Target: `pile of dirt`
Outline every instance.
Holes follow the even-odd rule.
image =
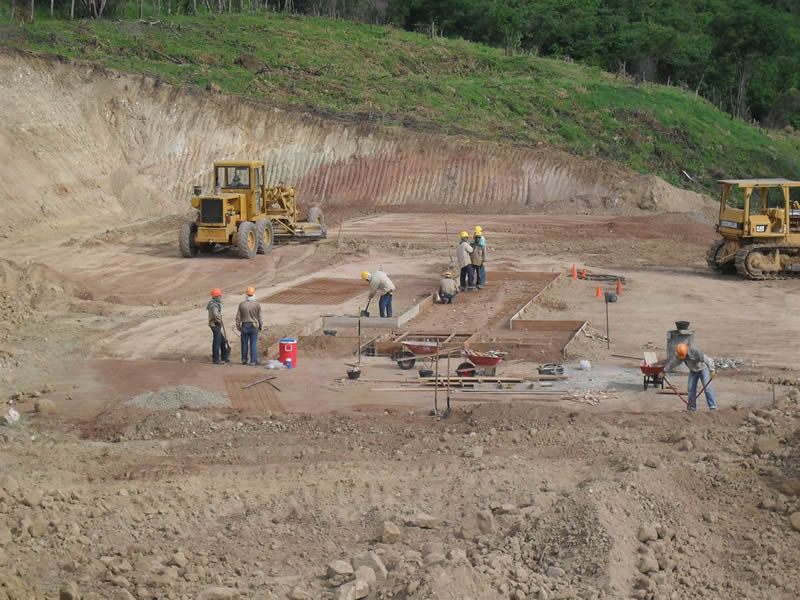
[[[136,407],[151,410],[177,409],[182,407],[199,408],[217,406],[229,406],[228,399],[218,394],[196,387],[183,385],[172,388],[167,388],[154,392],[147,392],[130,398],[127,403]]]
[[[61,313],[68,310],[70,302],[75,300],[76,287],[69,281],[53,269],[38,263],[28,263],[21,265],[6,259],[0,259],[0,330],[20,327],[31,320],[41,321],[49,311]]]

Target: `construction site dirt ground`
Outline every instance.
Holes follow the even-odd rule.
[[[325,243],[277,245],[271,254],[246,261],[224,252],[187,261],[177,254],[178,217],[128,224],[110,220],[102,227],[34,232],[24,241],[0,239],[4,301],[0,348],[2,396],[22,417],[0,433],[0,598],[55,598],[64,585],[75,585],[86,598],[350,598],[346,583],[356,578],[335,559],[355,564],[371,598],[796,598],[800,583],[800,477],[799,310],[796,281],[754,283],[708,272],[703,253],[714,234],[712,225],[682,213],[639,217],[393,214],[362,217],[333,226]],[[482,224],[488,243],[487,286],[446,306],[433,305],[401,329],[480,332],[522,309],[524,320],[589,321],[565,360],[569,379],[553,383],[553,397],[453,394],[450,417],[432,417],[434,390],[400,390],[417,372],[400,370],[389,357],[361,357],[361,380],[346,379],[358,343],[355,327],[301,336],[297,369],[268,371],[240,365],[237,338],[230,365],[212,365],[205,307],[210,288],[222,287],[228,331],[245,286],[255,285],[259,299],[321,277],[358,281],[361,270],[383,269],[398,282],[396,311],[406,309],[434,290],[450,259],[444,223],[452,246],[458,231]],[[699,347],[715,357],[745,361],[736,369],[720,369],[713,385],[720,409],[689,414],[676,396],[643,389],[637,358],[649,347],[664,359],[666,334],[676,320],[690,320]],[[265,304],[262,349],[325,315],[354,315],[366,302],[366,283],[338,304]],[[570,279],[572,264],[592,275],[609,275],[600,291],[612,291],[617,276],[626,282],[618,302],[609,306],[611,349],[605,349],[606,306],[595,294],[599,282]],[[510,272],[561,273],[547,288],[532,281],[507,282]],[[498,374],[534,375],[538,364],[529,360],[502,361]],[[249,393],[244,384],[271,375],[278,388]],[[189,401],[177,407],[164,400],[172,388],[183,388]],[[195,403],[192,396],[219,398],[220,404]],[[686,375],[674,374],[671,380],[685,392]],[[362,340],[386,331],[372,327],[362,332]],[[152,391],[151,404],[130,403]],[[579,359],[590,360],[591,371],[578,370]]]

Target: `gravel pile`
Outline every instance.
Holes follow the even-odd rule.
[[[224,396],[191,386],[178,386],[171,388],[167,388],[154,392],[147,392],[131,398],[128,402],[140,408],[155,410],[166,409],[177,409],[183,406],[199,408],[211,406],[230,406],[229,400]]]

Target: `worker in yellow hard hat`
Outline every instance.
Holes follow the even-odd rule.
[[[469,244],[469,234],[465,231],[460,232],[460,240],[456,250],[458,265],[460,269],[460,287],[461,291],[471,290],[474,289],[474,275],[470,257],[473,251],[473,247]]]
[[[476,285],[477,289],[481,289],[485,284],[485,265],[487,258],[487,252],[486,241],[483,235],[482,227],[478,225],[474,230],[474,237],[472,241],[472,245],[473,251],[470,256],[472,267],[475,275]]]
[[[457,285],[453,279],[451,271],[446,271],[441,277],[438,293],[439,302],[443,304],[452,304],[455,297],[458,291]]]
[[[368,271],[363,271],[360,278],[369,283],[369,298],[368,303],[379,292],[381,293],[379,301],[379,310],[381,318],[388,318],[392,317],[392,295],[396,288],[392,281],[385,272],[379,270],[372,273]]]
[[[257,347],[258,335],[262,329],[261,304],[255,300],[255,287],[247,287],[245,295],[245,300],[240,303],[238,309],[236,319],[236,329],[240,331],[241,339],[241,361],[243,365],[249,364],[256,367],[259,363]]]
[[[212,360],[214,364],[226,364],[229,360],[230,346],[224,332],[224,324],[222,316],[222,303],[223,293],[219,288],[215,288],[210,292],[211,300],[207,303],[208,320],[208,324],[212,332]]]
[[[699,350],[683,343],[677,345],[674,356],[667,363],[664,368],[664,373],[669,372],[681,364],[685,364],[689,369],[688,387],[689,395],[687,408],[691,411],[696,411],[697,384],[702,380],[709,410],[716,410],[716,404],[710,383],[715,375],[715,365],[713,359]]]

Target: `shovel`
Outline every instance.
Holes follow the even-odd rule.
[[[369,317],[370,315],[368,311],[369,305],[371,301],[370,297],[367,304],[365,309],[360,311],[360,317]]]

